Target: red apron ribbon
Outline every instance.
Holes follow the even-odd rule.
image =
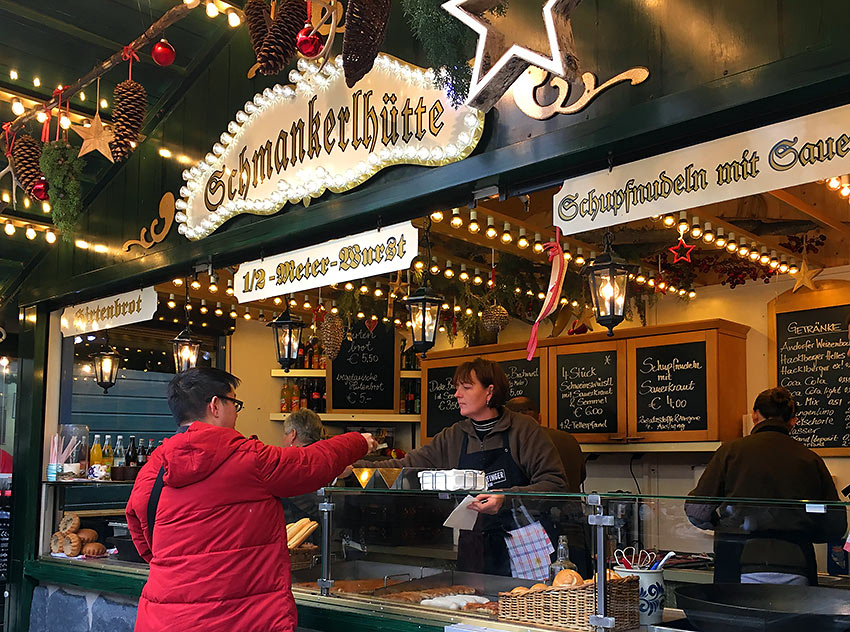
[[[548,256],[552,266],[547,292],[539,314],[533,326],[527,347],[527,358],[530,362],[537,348],[538,340],[538,330],[540,322],[554,312],[558,305],[566,271],[566,264],[563,254],[563,250],[560,243],[561,235],[560,229],[556,227],[555,241],[546,243],[544,247],[548,252]]]

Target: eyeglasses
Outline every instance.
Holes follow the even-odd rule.
[[[219,396],[219,399],[227,400],[233,402],[237,413],[243,408],[244,402],[238,399],[227,396]]]

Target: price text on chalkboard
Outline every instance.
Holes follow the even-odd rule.
[[[456,366],[427,368],[425,381],[427,404],[426,435],[430,437],[434,436],[444,429],[461,420],[458,404],[454,396],[455,388],[452,382]]]
[[[372,332],[361,322],[353,327],[351,341],[344,339],[337,357],[332,361],[332,405],[334,409],[375,410],[397,411],[398,402],[395,397],[394,388],[396,348],[394,329],[379,322]]]
[[[615,350],[559,355],[557,359],[557,428],[572,433],[613,433],[617,432],[618,412],[617,383],[617,355]]]
[[[850,447],[850,360],[847,356],[849,343],[845,320],[850,310],[850,305],[782,313],[776,315],[777,373],[777,384],[786,387],[793,395],[797,405],[797,420],[791,434],[810,447]]]
[[[509,360],[499,362],[507,377],[509,385],[508,399],[516,397],[526,397],[530,398],[539,411],[540,407],[540,357],[535,357],[530,361],[525,359]]]
[[[706,342],[693,342],[641,348],[636,349],[637,405],[637,432],[708,430],[706,374]]]

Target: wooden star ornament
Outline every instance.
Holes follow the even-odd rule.
[[[808,267],[807,259],[804,257],[799,270],[794,288],[791,293],[795,293],[804,286],[815,292],[818,288],[813,279],[822,272],[822,268],[815,271]]]
[[[505,0],[450,0],[441,5],[443,9],[478,33],[478,39],[467,104],[486,112],[496,104],[519,76],[531,65],[535,66],[570,81],[576,81],[579,75],[579,64],[575,51],[570,16],[581,0],[545,0],[542,6],[542,21],[532,27],[533,33],[528,33],[528,25],[512,23],[509,8],[505,16],[498,16],[492,10]],[[520,37],[524,38],[522,44],[516,40]]]
[[[83,142],[78,156],[82,156],[93,151],[97,151],[104,155],[110,162],[114,162],[109,143],[113,141],[114,137],[112,130],[105,127],[102,123],[98,112],[96,113],[91,123],[90,127],[78,126],[72,126],[72,128],[83,140]]]

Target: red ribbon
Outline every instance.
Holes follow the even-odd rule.
[[[13,132],[11,132],[11,122],[5,122],[2,126],[5,136],[5,141],[6,147],[5,154],[7,158],[11,159],[12,150],[14,143],[16,134]],[[11,140],[10,137],[10,131],[11,133]]]
[[[122,53],[122,59],[129,62],[129,66],[128,79],[132,81],[132,66],[133,60],[140,61],[138,56],[132,46],[123,46]]]

